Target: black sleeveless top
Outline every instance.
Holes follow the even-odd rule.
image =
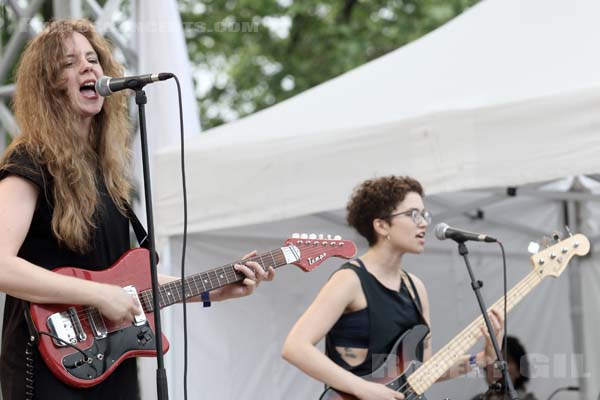
[[[360,267],[350,263],[343,264],[338,270],[350,269],[354,271],[358,276],[367,301],[367,308],[362,310],[342,315],[326,336],[326,353],[329,358],[345,369],[359,376],[368,375],[380,366],[385,359],[380,356],[389,354],[398,338],[405,332],[416,325],[426,324],[422,316],[420,299],[411,278],[407,275],[416,298],[415,303],[402,279],[399,291],[391,290],[379,282],[372,274],[368,272],[361,260],[357,259]],[[368,348],[366,359],[360,364],[354,367],[345,362],[337,351],[335,346],[344,346],[350,343],[349,347],[357,347]],[[423,347],[422,342],[417,350],[417,356],[422,362],[423,354]]]
[[[44,166],[39,164],[28,154],[22,151],[17,151],[12,154],[8,167],[0,170],[0,180],[10,175],[16,175],[28,180],[39,188],[39,193],[36,206],[28,233],[19,251],[18,256],[46,269],[53,269],[60,266],[73,266],[90,270],[100,270],[108,268],[130,247],[128,219],[120,213],[108,194],[102,178],[98,176],[99,205],[95,217],[96,228],[92,234],[92,249],[84,254],[73,252],[58,243],[51,230],[51,222],[53,207],[52,191],[53,179]],[[5,302],[2,335],[2,345],[0,357],[0,381],[3,400],[21,400],[26,398],[27,375],[33,367],[33,385],[36,399],[66,399],[70,400],[107,399],[140,399],[135,358],[125,360],[103,383],[88,389],[76,389],[65,385],[54,377],[41,358],[36,348],[28,349],[28,331],[24,316],[27,305],[25,301],[7,295]],[[29,361],[25,353],[33,349],[33,359]]]

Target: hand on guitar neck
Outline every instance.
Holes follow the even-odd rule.
[[[219,301],[247,296],[253,293],[253,292],[263,280],[266,281],[272,281],[275,275],[273,265],[265,266],[266,270],[258,263],[254,261],[248,261],[243,264],[237,264],[234,266],[235,270],[245,275],[246,276],[242,282],[234,283],[219,288],[212,291],[210,295],[211,301]],[[257,251],[253,251],[245,255],[241,260],[246,260],[257,256]]]
[[[489,319],[495,334],[497,344],[501,347],[504,335],[504,317],[498,308],[493,308],[488,314]],[[481,328],[482,333],[485,339],[484,356],[483,364],[486,366],[492,364],[497,360],[497,356],[490,337],[489,333],[484,324]]]

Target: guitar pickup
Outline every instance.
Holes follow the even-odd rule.
[[[56,338],[53,338],[53,342],[60,347],[64,347],[68,345],[65,343],[75,344],[79,341],[84,341],[88,338],[83,329],[75,307],[69,307],[67,311],[50,315],[46,321],[50,331]]]
[[[99,311],[95,308],[89,308],[87,312],[88,314],[88,319],[89,323],[94,335],[95,339],[102,339],[107,337],[108,331],[105,323]]]
[[[137,291],[137,290],[134,286],[130,285],[122,288],[124,290],[133,297],[134,297],[138,304],[142,310],[140,314],[134,316],[134,319],[133,324],[136,326],[140,326],[145,324],[147,320],[145,314],[141,305]]]

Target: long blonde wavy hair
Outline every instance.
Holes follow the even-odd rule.
[[[63,20],[52,22],[29,43],[23,54],[16,75],[16,90],[13,103],[15,115],[21,133],[11,144],[2,161],[2,165],[6,164],[13,152],[23,149],[33,156],[36,162],[45,167],[53,178],[53,198],[52,231],[59,242],[71,250],[83,253],[91,249],[91,238],[96,225],[94,216],[99,204],[98,177],[102,178],[112,199],[121,212],[125,213],[124,203],[129,200],[131,185],[128,175],[130,131],[125,93],[116,93],[105,99],[102,111],[92,119],[90,136],[83,136],[79,130],[80,116],[75,110],[67,94],[66,81],[63,75],[64,43],[76,32],[85,36],[95,51],[105,74],[111,76],[123,76],[123,68],[113,57],[108,43],[88,20]]]

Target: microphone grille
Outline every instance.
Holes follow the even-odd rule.
[[[436,225],[434,232],[437,239],[440,240],[444,240],[448,238],[444,234],[449,226],[445,223],[438,223],[440,224]]]
[[[106,76],[102,76],[97,82],[96,80],[95,88],[96,92],[100,95],[104,97],[111,96],[112,92],[109,87],[109,83],[111,79],[110,77]]]

